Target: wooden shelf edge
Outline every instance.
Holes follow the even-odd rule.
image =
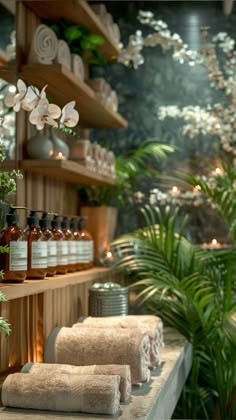
[[[62,180],[62,181],[74,184],[86,184],[104,185],[115,186],[115,180],[106,176],[97,173],[74,161],[70,160],[48,159],[44,160],[32,159],[28,159],[24,160],[18,160],[20,161],[8,160],[4,161],[0,166],[0,171],[3,170],[9,171],[15,169],[20,169],[18,170],[34,173],[45,176],[50,176],[54,178]]]
[[[5,295],[8,300],[11,300],[23,297],[45,292],[53,289],[66,287],[72,285],[86,283],[94,281],[98,279],[98,277],[106,273],[111,270],[109,268],[101,267],[96,267],[94,268],[74,273],[70,273],[63,275],[57,275],[53,277],[48,277],[42,280],[25,280],[25,282],[19,284],[17,283],[8,283],[0,282],[0,291]]]

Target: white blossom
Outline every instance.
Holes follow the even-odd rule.
[[[42,130],[43,129],[45,124],[48,124],[54,127],[58,127],[58,123],[54,120],[60,117],[61,113],[61,108],[54,104],[49,104],[48,100],[45,98],[41,98],[36,108],[30,113],[29,120],[31,124],[36,125],[36,126],[38,130]]]
[[[71,101],[63,107],[61,117],[60,122],[66,126],[71,128],[76,126],[79,120],[79,113],[74,109],[75,105],[75,101]]]

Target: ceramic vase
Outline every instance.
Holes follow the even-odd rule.
[[[59,137],[58,130],[51,128],[50,131],[50,139],[52,143],[53,149],[52,159],[68,159],[70,152],[68,145]]]
[[[31,159],[50,159],[53,153],[53,144],[51,140],[47,134],[43,131],[37,131],[36,135],[27,141],[26,146],[27,156]]]

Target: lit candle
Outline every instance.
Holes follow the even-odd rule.
[[[62,152],[58,152],[54,157],[54,159],[59,160],[65,160],[66,159],[64,155],[63,156]]]
[[[177,186],[173,186],[171,190],[169,190],[169,193],[172,195],[176,195],[180,194],[181,191],[180,190]]]
[[[212,175],[217,176],[222,176],[223,174],[223,169],[219,167],[216,167],[216,169],[212,171]]]
[[[213,238],[211,242],[207,243],[203,243],[201,246],[202,248],[209,249],[216,249],[227,248],[230,246],[226,244],[222,244],[215,238]]]

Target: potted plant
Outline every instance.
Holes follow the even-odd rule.
[[[147,207],[141,210],[144,216],[144,227],[117,239],[112,245],[113,258],[115,256],[115,266],[129,274],[128,279],[135,279],[135,283],[131,281],[130,287],[134,288],[138,294],[138,301],[146,306],[147,310],[161,316],[165,323],[175,328],[191,342],[193,347],[193,362],[191,372],[182,396],[181,403],[182,411],[175,414],[177,418],[236,419],[235,389],[236,385],[236,356],[235,352],[236,340],[236,299],[235,284],[236,272],[235,259],[236,255],[235,246],[235,194],[232,194],[236,177],[235,169],[228,166],[225,178],[214,187],[202,179],[190,177],[192,184],[201,183],[202,190],[212,201],[228,226],[231,239],[232,246],[228,248],[206,250],[187,241],[183,234],[186,218],[180,225],[177,208],[173,212],[168,206],[163,213],[156,207]]]
[[[96,185],[83,186],[79,187],[81,201],[82,205],[80,211],[82,216],[87,216],[87,226],[95,241],[95,259],[98,261],[103,258],[104,252],[109,248],[109,244],[114,237],[117,221],[118,212],[125,208],[128,204],[132,203],[136,206],[136,200],[138,196],[143,194],[137,190],[137,179],[151,177],[158,174],[152,163],[165,160],[168,154],[174,151],[173,147],[159,143],[154,140],[143,142],[138,148],[128,150],[123,154],[116,156],[115,161],[115,166],[116,182],[114,186]]]

